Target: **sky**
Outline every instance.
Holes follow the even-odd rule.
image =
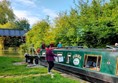
[[[13,10],[13,11],[17,17],[23,19],[21,18],[26,18],[29,22],[31,25],[31,26],[38,21],[43,20],[41,19],[46,19],[47,14],[50,18],[48,19],[52,20],[56,17],[57,17],[59,12],[68,11],[70,10],[70,8],[75,6],[73,2],[73,0],[8,0],[11,2],[11,6]]]
[[[73,2],[74,1],[77,3],[77,1],[80,1],[78,0],[7,0],[11,2],[11,8],[12,8],[14,13],[17,17],[21,19],[24,18],[28,20],[31,26],[38,21],[43,20],[41,19],[46,19],[46,15],[47,16],[51,17],[48,19],[51,21],[54,21],[52,20],[56,18],[54,17],[57,17],[59,12],[68,11],[72,8],[71,7],[75,8],[75,6]],[[92,0],[89,0],[90,3]],[[109,0],[104,0],[107,1]]]

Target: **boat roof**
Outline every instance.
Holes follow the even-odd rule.
[[[57,50],[60,51],[58,50],[63,51],[61,50],[68,51],[91,51],[89,52],[94,51],[98,52],[96,51],[101,52],[118,52],[118,47],[107,45],[106,44],[106,48],[85,48],[81,46],[75,46],[77,47],[73,46],[75,47],[71,46],[63,48],[58,48],[53,50]]]

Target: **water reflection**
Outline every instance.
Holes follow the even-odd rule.
[[[6,56],[19,57],[24,57],[24,53],[23,53],[16,51],[3,50],[0,50],[0,56]]]

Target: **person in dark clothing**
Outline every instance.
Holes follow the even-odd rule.
[[[52,52],[52,50],[51,46],[47,46],[46,51],[46,59],[48,63],[48,73],[51,73],[51,70],[54,66],[54,56],[58,56],[56,55]]]
[[[54,43],[52,41],[50,44],[51,48],[55,47],[54,46]]]
[[[46,48],[44,41],[41,46],[41,49],[45,49],[45,46]]]
[[[41,46],[41,49],[45,49],[45,46],[46,48],[44,41]]]

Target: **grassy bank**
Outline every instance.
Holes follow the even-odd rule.
[[[21,58],[17,57],[10,57],[0,56],[0,82],[3,83],[79,83],[79,81],[77,80],[75,80],[61,76],[58,72],[54,71],[55,75],[54,73],[54,78],[50,78],[52,77],[48,74],[47,73],[47,68],[43,67],[27,67],[27,64],[23,63],[22,64],[18,64],[16,63],[21,62],[25,61]]]

